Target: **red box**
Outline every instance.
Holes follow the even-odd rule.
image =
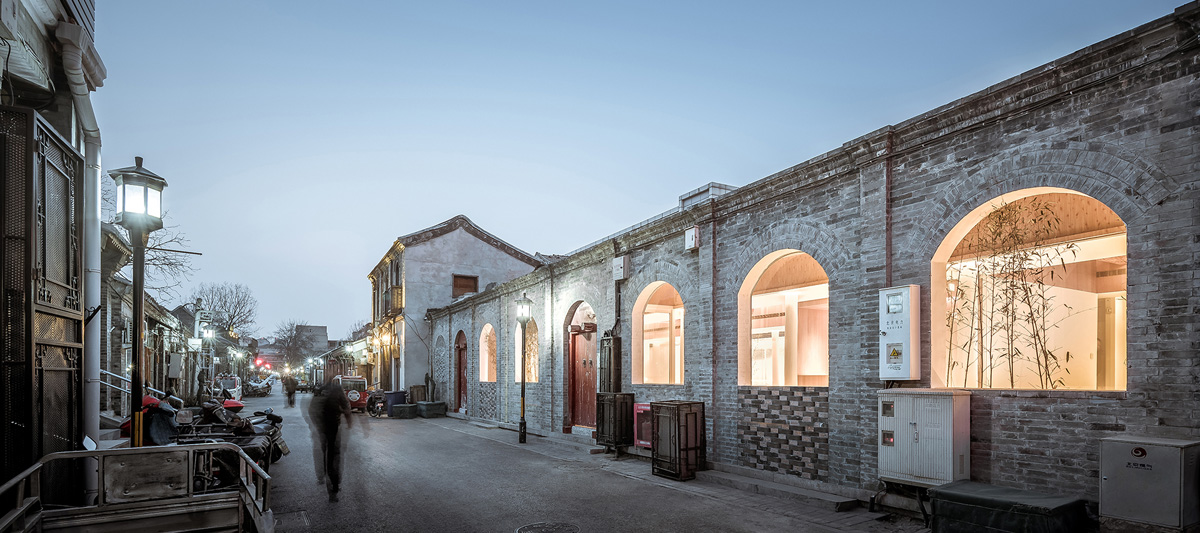
[[[651,449],[652,445],[651,437],[652,433],[652,423],[651,408],[649,403],[634,403],[634,419],[635,441],[635,446]]]

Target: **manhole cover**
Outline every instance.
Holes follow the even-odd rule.
[[[569,523],[555,522],[542,522],[527,525],[521,527],[516,530],[517,533],[578,533],[580,530],[578,526]]]
[[[283,513],[275,515],[275,526],[281,530],[286,531],[290,528],[306,528],[310,526],[309,518],[306,511],[301,511]]]

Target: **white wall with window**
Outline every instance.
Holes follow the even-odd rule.
[[[632,353],[632,382],[646,384],[682,384],[684,377],[684,333],[685,311],[682,299],[677,290],[667,282],[655,281],[648,286],[639,294],[634,306]]]
[[[932,381],[934,386],[974,388],[1095,390],[1124,390],[1126,386],[1126,229],[1122,220],[1104,204],[1086,195],[1065,189],[1039,188],[1010,193],[977,208],[952,230],[933,257],[931,311]]]
[[[739,386],[801,386],[828,387],[829,363],[829,282],[824,270],[809,254],[795,250],[785,249],[768,254],[751,269],[739,292],[738,320]]]

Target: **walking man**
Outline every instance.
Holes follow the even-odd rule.
[[[295,407],[295,395],[298,383],[296,379],[290,373],[283,378],[283,384],[286,395],[288,407]]]
[[[337,502],[340,488],[342,452],[345,444],[344,432],[340,430],[341,420],[344,415],[347,430],[352,426],[351,407],[342,388],[329,379],[323,384],[319,393],[314,395],[309,407],[309,413],[314,432],[314,440],[319,441],[320,457],[313,457],[319,484],[325,484],[331,502]]]

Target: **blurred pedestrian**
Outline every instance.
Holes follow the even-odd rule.
[[[287,405],[289,408],[295,406],[295,396],[298,384],[296,380],[290,373],[283,378],[283,385],[287,399]]]
[[[340,431],[341,420],[344,416],[347,429],[352,426],[351,406],[339,384],[333,383],[332,379],[327,379],[319,392],[315,394],[309,406],[309,415],[314,435],[314,464],[319,484],[325,484],[331,502],[337,502],[341,479],[342,455],[346,440],[344,431]]]

